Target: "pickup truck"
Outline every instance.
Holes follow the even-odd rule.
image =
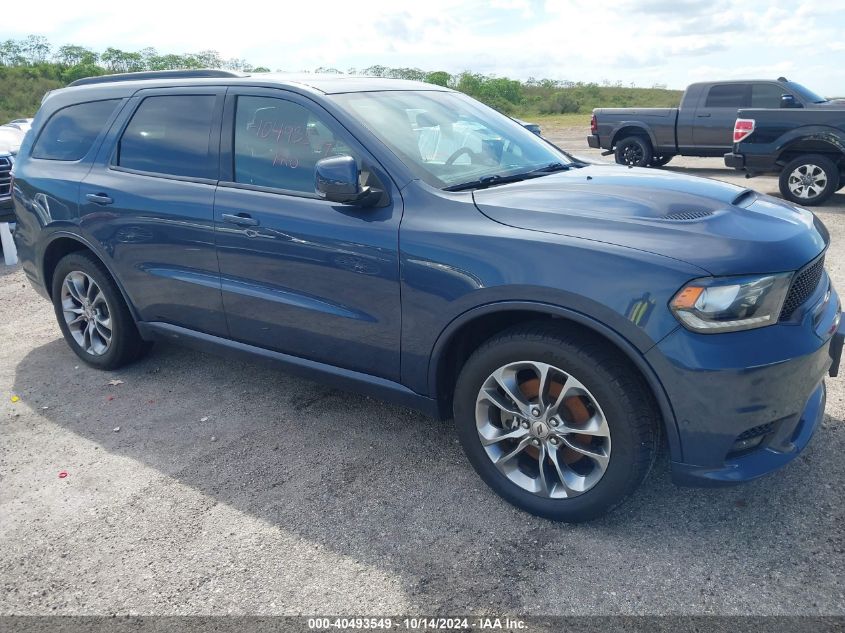
[[[779,189],[785,199],[806,206],[821,205],[845,184],[845,100],[829,102],[827,109],[810,108],[790,110],[740,109],[735,123],[733,135],[734,150],[724,155],[725,164],[738,170],[745,170],[749,176],[765,173],[779,173]]]
[[[779,109],[783,108],[824,109],[831,103],[799,84],[781,77],[776,80],[737,80],[695,83],[686,88],[679,108],[600,108],[592,110],[591,135],[587,137],[589,147],[605,149],[605,154],[613,153],[617,163],[632,166],[662,166],[677,155],[712,157],[721,157],[732,149],[734,124],[739,108]]]

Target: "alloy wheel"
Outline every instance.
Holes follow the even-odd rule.
[[[644,157],[644,153],[641,147],[636,144],[630,144],[624,148],[623,153],[624,165],[634,166],[639,165],[642,161]]]
[[[110,347],[113,333],[112,329],[111,312],[105,297],[101,289],[91,276],[81,271],[72,271],[66,275],[61,288],[61,301],[62,313],[69,331],[76,343],[87,353],[96,356],[106,354]]]
[[[497,469],[514,484],[541,497],[554,498],[571,498],[587,492],[597,484],[606,471],[610,460],[611,440],[607,421],[595,397],[580,381],[563,370],[548,364],[532,361],[519,361],[499,367],[483,383],[476,400],[476,427],[480,441],[488,457]]]
[[[822,168],[813,164],[805,164],[797,167],[790,173],[787,184],[790,192],[798,198],[805,199],[812,199],[820,195],[824,190],[828,183],[828,176]]]

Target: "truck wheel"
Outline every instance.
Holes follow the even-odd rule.
[[[650,163],[650,166],[655,167],[660,167],[665,165],[673,159],[675,155],[654,155]]]
[[[638,487],[652,465],[659,441],[659,416],[647,386],[633,367],[608,344],[544,324],[515,326],[481,345],[466,362],[457,381],[454,399],[454,416],[458,435],[468,459],[482,479],[501,497],[527,512],[557,521],[578,522],[594,519],[622,503]]]
[[[638,136],[631,136],[623,139],[616,144],[615,153],[615,161],[619,164],[629,166],[647,167],[651,163],[653,156],[653,152],[651,144],[649,140]]]
[[[95,256],[82,252],[73,252],[59,261],[54,272],[52,284],[52,297],[55,311],[60,328],[69,346],[84,362],[96,368],[109,370],[118,368],[139,358],[149,349],[150,345],[142,340],[122,295],[105,267]]]
[[[839,171],[836,164],[826,156],[818,154],[800,156],[789,162],[783,169],[779,178],[779,189],[784,198],[794,203],[809,206],[821,205],[839,188]]]

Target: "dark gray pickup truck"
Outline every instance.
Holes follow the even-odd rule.
[[[746,171],[749,176],[765,173],[779,173],[779,187],[782,195],[792,202],[807,206],[822,204],[845,184],[845,100],[829,101],[825,109],[807,108],[789,110],[739,109],[733,132],[734,148],[723,157],[727,166]]]
[[[679,108],[594,108],[591,124],[591,135],[587,138],[589,147],[603,149],[615,154],[616,163],[635,166],[662,166],[677,155],[721,157],[732,149],[734,123],[740,108],[762,108],[766,109],[797,108],[811,109],[827,107],[828,101],[799,84],[781,77],[776,80],[756,80],[705,82],[691,84],[685,92]]]

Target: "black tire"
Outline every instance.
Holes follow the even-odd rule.
[[[661,167],[669,163],[675,155],[654,155],[650,163],[650,166],[655,167]]]
[[[635,368],[610,345],[579,330],[570,332],[544,323],[514,327],[486,342],[473,353],[461,370],[454,396],[454,417],[459,437],[468,459],[483,480],[504,499],[529,513],[557,521],[580,522],[593,519],[620,505],[641,483],[653,465],[660,439],[659,414],[649,388]],[[562,369],[580,381],[596,398],[606,418],[612,439],[612,448],[606,470],[594,486],[576,497],[558,499],[539,496],[520,487],[498,470],[482,445],[476,424],[476,399],[485,380],[500,367],[526,359],[549,364]]]
[[[99,369],[110,370],[118,368],[136,360],[145,354],[152,345],[142,339],[122,295],[105,266],[94,255],[84,252],[75,252],[67,255],[58,262],[53,274],[51,295],[58,323],[67,343],[77,356],[87,364]],[[73,272],[80,272],[91,278],[99,287],[107,305],[111,326],[111,340],[104,353],[97,355],[86,350],[76,341],[65,319],[62,304],[62,287],[67,275]]]
[[[643,137],[637,136],[629,136],[617,142],[614,152],[616,163],[627,166],[648,167],[653,159],[653,149],[649,140]]]
[[[840,174],[839,169],[833,160],[824,155],[818,154],[809,154],[800,156],[787,163],[781,172],[779,179],[779,188],[783,197],[789,201],[804,206],[814,206],[822,204],[830,198],[839,187]],[[825,183],[820,187],[808,186],[797,180],[803,176],[809,176],[819,182],[822,177]],[[807,193],[807,197],[802,197],[803,193]]]

